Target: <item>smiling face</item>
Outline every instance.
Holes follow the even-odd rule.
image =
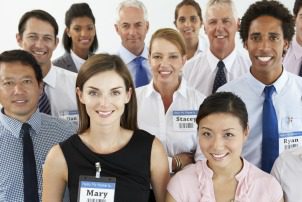
[[[189,5],[183,5],[178,11],[178,18],[177,18],[175,23],[176,27],[182,35],[186,41],[189,40],[189,41],[192,40],[198,41],[199,33],[202,23],[202,22],[196,10],[193,6]]]
[[[144,41],[149,27],[149,23],[144,19],[144,15],[143,10],[135,7],[125,7],[120,10],[119,15],[119,20],[115,26],[116,31],[121,38],[122,42],[122,45],[132,53],[137,56],[140,55],[143,50],[144,46]]]
[[[86,81],[83,87],[83,92],[77,89],[77,93],[79,97],[80,102],[84,104],[86,108],[87,113],[90,118],[91,125],[107,126],[110,125],[120,126],[120,119],[123,113],[125,108],[125,104],[129,102],[131,95],[131,91],[126,91],[125,84],[121,76],[120,76],[114,71],[105,71],[97,74]]]
[[[39,84],[36,78],[33,68],[29,66],[21,64],[20,62],[13,62],[9,63],[0,63],[0,102],[4,109],[5,114],[22,122],[27,121],[36,110],[38,105],[38,101],[42,91],[41,88],[41,84]]]
[[[69,29],[68,28],[66,29],[67,33],[68,36],[71,37],[72,41],[72,49],[75,53],[80,52],[80,53],[84,51],[88,53],[91,46],[93,42],[96,32],[94,24],[92,19],[88,17],[77,17],[72,20]]]
[[[185,56],[182,56],[179,48],[168,40],[161,38],[157,38],[153,40],[150,48],[151,52],[149,56],[149,60],[152,71],[154,83],[155,86],[160,85],[174,85],[178,86],[179,82],[179,77],[181,73],[182,68],[186,60]]]
[[[58,41],[54,34],[54,29],[51,24],[45,21],[40,20],[36,18],[30,18],[26,23],[24,31],[22,35],[17,34],[17,41],[20,47],[25,50],[31,53],[35,57],[42,69],[44,75],[50,70],[45,68],[50,68],[51,64],[51,57],[53,52],[57,45]]]
[[[229,55],[233,51],[235,47],[235,35],[238,29],[238,23],[234,16],[234,14],[231,7],[227,4],[221,3],[223,4],[217,4],[210,6],[206,12],[205,31],[208,36],[210,44],[210,49],[213,54],[219,59],[223,59]]]
[[[199,127],[198,131],[199,135],[199,141],[200,147],[208,162],[209,167],[213,170],[220,169],[226,169],[231,170],[238,169],[238,167],[241,167],[241,160],[240,158],[243,145],[247,137],[247,129],[243,128],[238,117],[228,113],[215,113],[207,116],[201,119],[199,123]]]
[[[288,48],[288,41],[284,39],[284,37],[281,25],[281,21],[273,17],[269,16],[261,16],[252,21],[249,29],[248,38],[245,44],[246,49],[248,50],[249,54],[252,64],[251,72],[257,79],[266,84],[271,84],[281,75],[282,71],[282,59],[283,51]]]

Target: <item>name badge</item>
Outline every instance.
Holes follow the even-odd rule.
[[[176,131],[192,131],[197,130],[197,124],[195,123],[197,114],[197,110],[186,110],[182,111],[173,111],[173,129]]]
[[[114,202],[116,179],[115,177],[103,177],[97,178],[90,176],[80,176],[79,180],[78,201],[79,202]]]
[[[73,110],[69,111],[63,111],[59,113],[59,117],[68,121],[71,121],[75,123],[76,124],[78,124],[79,118],[78,111],[76,110]]]
[[[283,152],[285,150],[294,149],[292,148],[301,147],[302,145],[302,131],[297,131],[299,132],[280,133],[279,136],[279,154]]]

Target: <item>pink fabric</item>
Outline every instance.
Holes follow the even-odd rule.
[[[213,173],[211,169],[207,166],[206,161],[199,161],[195,164],[189,166],[182,171],[178,173],[173,177],[169,183],[167,188],[169,192],[177,202],[215,202],[215,198],[212,179]],[[280,185],[274,177],[262,171],[255,166],[244,160],[244,165],[242,169],[236,177],[238,184],[235,195],[235,201],[244,202],[253,202],[257,201],[260,202],[264,201],[275,202],[280,202],[283,195],[283,193]]]

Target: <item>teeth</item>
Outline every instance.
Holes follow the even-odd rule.
[[[213,154],[212,153],[213,157],[217,158],[221,158],[225,156],[227,154]]]
[[[104,116],[108,115],[112,113],[112,111],[104,112],[99,111],[98,113],[101,115],[105,115]]]
[[[34,54],[38,55],[42,55],[46,52],[39,51],[35,51]]]
[[[219,39],[222,39],[226,37],[224,36],[215,36]]]
[[[23,100],[18,100],[14,102],[18,103],[25,103],[25,101]]]
[[[160,74],[166,75],[171,74],[171,71],[160,71]]]
[[[263,62],[265,62],[269,61],[272,57],[266,56],[268,57],[258,57],[259,60]]]

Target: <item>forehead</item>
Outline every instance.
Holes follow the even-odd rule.
[[[183,5],[183,6],[179,8],[178,13],[179,15],[183,15],[187,14],[192,15],[197,15],[197,10],[191,5]]]
[[[24,31],[26,33],[36,33],[46,35],[50,35],[54,36],[54,32],[55,32],[53,27],[49,22],[32,17],[27,20],[25,24]]]
[[[72,25],[85,25],[90,24],[88,25],[93,24],[94,24],[92,19],[86,16],[81,16],[83,17],[76,17],[72,19],[71,24]]]
[[[177,43],[177,46],[175,41],[173,44],[173,42],[163,38],[155,38],[152,43],[151,46],[151,53],[156,52],[180,52],[180,50]]]
[[[206,18],[207,20],[212,19],[231,18],[235,19],[234,14],[232,7],[228,4],[224,3],[218,3],[220,4],[215,4],[210,6],[206,11]]]
[[[256,33],[254,32],[261,33],[268,33],[266,32],[273,33],[279,33],[283,34],[282,29],[282,24],[280,20],[274,17],[270,16],[260,16],[252,21],[250,25],[249,32],[250,33]]]
[[[1,79],[12,78],[28,77],[35,77],[35,72],[32,66],[25,64],[20,63],[22,62],[17,61],[15,62],[1,62],[0,65],[0,77]]]
[[[123,79],[117,72],[113,70],[109,70],[109,71],[100,72],[91,77],[85,82],[84,87],[92,87],[97,88],[102,90],[106,90],[118,87],[125,87],[125,84]]]
[[[120,17],[120,23],[130,23],[141,22],[145,21],[144,18],[144,13],[142,9],[134,7],[123,7],[120,11],[119,13]]]

